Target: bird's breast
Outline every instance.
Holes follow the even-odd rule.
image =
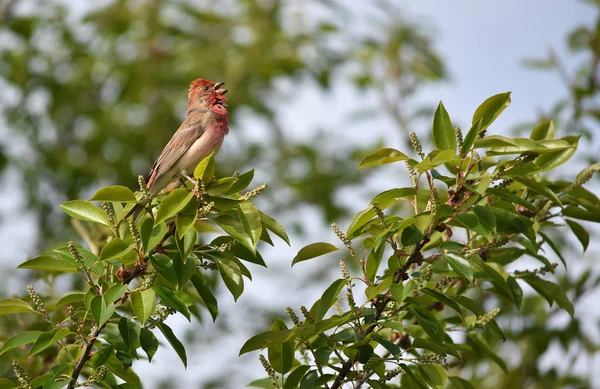
[[[224,139],[225,133],[222,129],[213,127],[206,130],[206,132],[194,142],[190,148],[185,152],[181,159],[180,170],[185,170],[191,173],[195,168],[197,164],[213,152],[217,152],[220,148]]]

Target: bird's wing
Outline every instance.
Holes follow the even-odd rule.
[[[203,135],[206,129],[206,121],[207,117],[210,113],[210,109],[195,109],[193,113],[189,112],[185,120],[180,127],[174,134],[153,165],[149,174],[147,181],[148,186],[152,186],[153,183],[173,166],[197,139]]]

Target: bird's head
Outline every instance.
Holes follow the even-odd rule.
[[[208,80],[199,78],[193,81],[190,86],[189,95],[188,106],[198,104],[208,107],[219,105],[223,107],[227,106],[227,98],[224,96],[228,90],[221,88],[224,84],[223,82],[214,83]]]

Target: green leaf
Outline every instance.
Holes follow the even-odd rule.
[[[506,364],[503,359],[496,354],[494,352],[489,346],[486,341],[483,335],[479,333],[475,332],[467,332],[467,336],[469,340],[469,343],[473,349],[476,355],[481,355],[489,357],[493,361],[508,375],[508,370]]]
[[[467,154],[471,149],[480,132],[482,131],[482,118],[473,123],[472,127],[471,127],[463,141],[463,144],[460,151],[463,156]]]
[[[278,222],[270,216],[258,210],[260,218],[264,228],[265,228],[272,232],[279,237],[286,243],[290,246],[291,245],[287,234],[283,226]]]
[[[144,254],[148,254],[153,248],[157,246],[168,231],[168,229],[165,223],[160,223],[155,226],[154,221],[150,218],[148,218],[143,221],[140,232],[142,243],[144,250]]]
[[[250,236],[255,245],[256,245],[262,233],[262,226],[261,219],[260,215],[254,205],[248,201],[241,201],[237,206],[238,216],[243,226],[244,230],[248,236]]]
[[[156,293],[151,289],[147,289],[140,291],[133,291],[130,296],[131,300],[132,308],[135,314],[142,324],[143,326],[150,316],[154,311],[156,304]]]
[[[510,276],[507,278],[507,282],[512,293],[515,304],[515,305],[519,310],[521,305],[523,297],[523,292],[520,286],[514,277]]]
[[[64,212],[70,216],[76,219],[98,223],[107,226],[112,227],[105,212],[91,203],[87,201],[81,200],[72,200],[64,203],[60,205]]]
[[[141,330],[139,325],[133,320],[123,316],[119,321],[118,326],[119,332],[123,341],[129,352],[135,349],[137,344],[139,340]]]
[[[49,256],[39,256],[28,260],[19,265],[17,268],[21,268],[41,271],[52,272],[78,272],[77,268],[73,264],[66,260]]]
[[[473,281],[473,271],[471,263],[466,259],[454,253],[449,252],[444,255],[444,259],[463,281],[465,281],[470,285]]]
[[[92,356],[89,363],[91,367],[96,368],[103,365],[114,355],[115,349],[115,345],[111,344],[103,347]]]
[[[422,377],[424,378],[428,385],[435,389],[442,389],[446,386],[447,376],[445,369],[441,366],[436,364],[419,364],[418,368]]]
[[[458,350],[454,348],[452,344],[443,344],[435,342],[430,341],[422,338],[415,338],[412,344],[413,348],[418,348],[430,350],[435,352],[435,353],[452,355],[458,358],[462,358]]]
[[[57,342],[71,333],[70,329],[62,327],[64,328],[56,328],[51,331],[41,333],[36,340],[33,345],[31,349],[29,354],[29,358],[37,354],[50,347]]]
[[[243,224],[237,219],[228,215],[220,215],[212,220],[224,230],[225,232],[238,241],[247,248],[254,254],[256,252],[256,248],[252,239],[249,235],[245,232]]]
[[[176,216],[175,224],[178,238],[181,239],[186,233],[192,229],[196,221],[198,213],[199,204],[197,199],[192,198],[187,204]]]
[[[187,204],[193,197],[194,193],[190,191],[189,192],[184,188],[178,188],[171,191],[162,201],[159,205],[154,223],[154,226],[156,226],[162,222],[173,216],[183,209]]]
[[[100,253],[99,260],[103,261],[116,260],[118,261],[133,250],[133,245],[128,245],[122,240],[118,238],[114,238],[105,245],[102,249]]]
[[[161,299],[160,304],[170,307],[181,313],[186,317],[188,321],[192,321],[191,320],[189,309],[186,303],[182,300],[170,289],[165,287],[159,286],[153,286],[153,288],[156,293]]]
[[[317,389],[318,387],[316,384],[317,379],[319,378],[318,373],[316,370],[311,370],[307,373],[306,373],[302,380],[300,384],[300,389]]]
[[[557,206],[562,206],[562,203],[556,194],[545,185],[541,183],[525,177],[514,176],[513,179],[518,182],[524,185],[531,190],[540,194],[553,201]]]
[[[566,311],[573,317],[574,315],[574,307],[563,289],[558,285],[549,281],[544,280],[532,275],[528,275],[521,278],[524,280],[537,292],[548,301],[548,302],[551,307],[553,302]]]
[[[475,387],[468,381],[467,380],[457,376],[451,376],[449,377],[448,377],[452,384],[453,385],[449,388],[452,389],[475,389]]]
[[[123,295],[124,295],[128,288],[128,286],[126,285],[119,284],[115,284],[111,286],[110,286],[106,292],[104,294],[104,300],[107,302],[114,302],[117,300],[121,299]]]
[[[581,220],[596,222],[600,222],[600,214],[583,209],[576,206],[570,205],[563,209],[563,216],[569,217]]]
[[[285,380],[285,383],[283,389],[294,389],[297,387],[305,373],[310,369],[310,365],[300,365],[293,370],[288,376]]]
[[[584,253],[587,249],[589,245],[590,240],[590,236],[586,229],[576,222],[572,220],[568,219],[565,219],[566,223],[568,224],[572,231],[583,246]]]
[[[110,186],[99,189],[92,197],[89,201],[114,202],[138,202],[133,192],[129,188],[122,186],[117,185],[115,186]]]
[[[151,263],[158,274],[160,276],[169,283],[174,289],[178,284],[178,280],[175,272],[173,267],[173,263],[171,259],[167,255],[163,254],[155,254],[150,256]]]
[[[308,245],[302,248],[294,258],[292,262],[292,266],[297,263],[311,259],[317,257],[339,250],[337,247],[331,244],[323,242],[316,242]]]
[[[158,323],[158,327],[159,329],[176,352],[180,358],[184,366],[187,367],[187,358],[185,349],[183,345],[175,335],[170,327],[163,323]]]
[[[375,211],[374,211],[373,207],[369,206],[369,207],[355,214],[348,228],[346,235],[351,239],[357,236],[356,233],[361,230],[364,225],[373,219],[376,215]]]
[[[206,184],[205,192],[212,196],[216,196],[222,194],[227,191],[237,182],[237,178],[233,177],[226,177],[211,181],[207,186]]]
[[[510,105],[511,101],[510,97],[511,93],[507,92],[505,93],[497,94],[485,100],[476,110],[472,120],[472,124],[476,123],[480,120],[482,120],[480,132],[485,131],[502,112]]]
[[[102,295],[97,295],[91,300],[90,307],[91,312],[94,318],[97,322],[99,327],[103,326],[112,316],[114,312],[115,308],[113,301],[107,303]]]
[[[490,266],[485,263],[478,255],[470,255],[468,259],[471,264],[475,270],[482,273],[478,278],[483,278],[489,280],[496,289],[498,294],[508,299],[509,301],[514,302],[512,293],[508,285],[506,280],[494,269]]]
[[[26,331],[18,334],[10,338],[5,341],[1,350],[0,355],[10,350],[33,342],[39,337],[42,332],[40,331]]]
[[[392,285],[393,277],[389,276],[377,284],[369,286],[365,289],[365,292],[367,300],[371,300],[374,297],[378,295],[388,291]]]
[[[413,312],[418,323],[429,336],[435,341],[441,342],[444,338],[444,331],[441,324],[433,314],[427,310],[420,307],[416,306],[408,309]]]
[[[194,274],[191,279],[192,283],[200,296],[204,302],[205,305],[211,315],[214,323],[218,314],[218,306],[217,301],[214,295],[211,290],[207,287],[202,279],[199,275]]]
[[[105,364],[111,373],[120,378],[130,385],[137,389],[141,389],[141,383],[139,377],[134,373],[132,369],[125,370],[122,364],[116,356],[112,355],[109,359]]]
[[[199,179],[205,183],[209,183],[212,179],[215,173],[216,165],[214,157],[214,153],[212,153],[203,159],[196,167],[194,171],[194,177]]]
[[[486,193],[494,195],[504,200],[515,203],[524,207],[531,211],[535,214],[537,213],[537,209],[535,207],[532,203],[517,196],[505,189],[495,188],[487,188]]]
[[[0,378],[0,389],[15,389],[19,388],[19,385],[8,379],[4,378]]]
[[[260,333],[252,337],[245,342],[240,351],[239,356],[249,352],[259,350],[264,348],[267,346],[266,342],[269,337],[276,333],[272,331],[265,331],[267,332]]]
[[[532,131],[530,135],[530,139],[535,140],[554,139],[555,133],[555,128],[554,124],[552,120],[545,120],[536,125]]]
[[[568,161],[575,153],[577,149],[580,136],[569,136],[562,139],[570,143],[572,147],[562,150],[558,150],[542,154],[538,156],[535,161],[536,165],[540,167],[542,171],[548,171],[552,170]]]
[[[150,363],[157,350],[159,345],[158,338],[157,340],[156,336],[148,329],[142,326],[140,334],[140,344],[142,348],[146,353],[148,357],[148,360]]]
[[[235,302],[237,300],[244,290],[244,286],[243,279],[240,267],[234,262],[226,258],[215,257],[215,261],[217,265],[222,279],[229,290],[232,294]]]
[[[346,283],[345,279],[338,279],[331,284],[325,291],[320,299],[314,304],[317,306],[316,319],[317,321],[321,321],[329,309],[335,302],[341,290]]]
[[[85,295],[85,293],[78,292],[74,292],[66,295],[59,299],[59,300],[56,304],[56,308],[59,308],[63,306],[79,304],[78,303],[83,303],[83,299]]]
[[[285,374],[291,369],[294,358],[294,352],[291,340],[277,344],[268,345],[268,360],[277,373]],[[271,331],[278,332],[288,329],[282,320],[277,318],[271,328]]]
[[[359,168],[368,167],[378,166],[379,165],[392,163],[394,162],[408,160],[408,156],[395,149],[391,148],[382,148],[364,157],[359,164]]]
[[[226,195],[230,195],[238,193],[248,187],[252,181],[254,176],[254,169],[253,169],[237,177],[237,181],[226,191],[222,194]]]
[[[24,301],[16,299],[2,299],[0,302],[0,315],[28,312],[35,312],[33,308],[29,304]]]
[[[449,115],[442,102],[440,102],[435,112],[433,122],[433,137],[434,143],[438,149],[443,150],[449,149],[455,152],[456,148],[456,144],[455,133]]]

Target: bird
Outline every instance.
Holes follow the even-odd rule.
[[[199,78],[192,81],[189,89],[187,111],[185,119],[164,148],[154,163],[145,181],[148,189],[148,195],[143,196],[140,200],[128,213],[124,219],[132,215],[134,222],[151,199],[165,189],[169,191],[180,185],[180,178],[190,178],[186,173],[194,170],[197,164],[212,153],[217,153],[221,146],[225,137],[229,132],[229,125],[226,94],[229,90],[221,88],[225,82],[212,82],[205,79]]]

